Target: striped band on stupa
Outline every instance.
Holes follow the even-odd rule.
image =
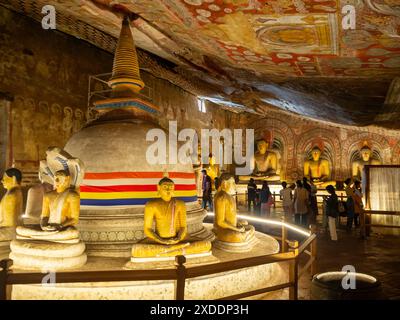
[[[105,209],[128,208],[140,206],[144,206],[149,200],[156,199],[160,197],[157,190],[157,186],[160,179],[164,178],[164,172],[112,172],[94,173],[86,172],[84,178],[83,182],[80,187],[81,207],[87,209],[101,208]],[[174,181],[175,185],[174,197],[188,203],[197,202],[197,193],[194,173],[182,172],[169,172],[169,178]]]

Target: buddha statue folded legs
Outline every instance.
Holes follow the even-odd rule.
[[[58,270],[78,268],[84,265],[87,259],[85,252],[85,245],[80,239],[80,235],[76,227],[79,221],[80,205],[80,198],[75,185],[71,185],[71,178],[70,170],[56,170],[54,163],[48,171],[53,172],[54,190],[45,194],[43,200],[40,225],[32,225],[20,226],[16,228],[16,239],[11,244],[11,252],[10,256],[14,261],[13,267],[23,269]],[[48,155],[47,162],[51,163],[54,158],[60,160],[63,166],[65,163],[76,166],[80,163],[69,158],[60,149],[57,148],[48,150]]]
[[[214,243],[215,247],[230,252],[242,252],[251,250],[257,242],[255,235],[255,230],[253,226],[249,225],[247,221],[238,221],[237,218],[236,202],[231,194],[235,192],[235,181],[233,176],[225,173],[220,177],[220,187],[214,198],[215,208],[214,228],[213,230],[216,235],[217,240]]]
[[[131,262],[161,261],[166,260],[171,260],[178,255],[185,255],[187,258],[207,256],[211,255],[211,242],[193,238],[187,235],[186,210],[185,203],[172,197],[174,190],[174,182],[168,178],[162,178],[158,185],[158,191],[161,198],[149,201],[145,206],[144,221],[144,232],[147,238],[138,243],[133,245],[132,252]]]
[[[252,160],[252,165],[254,169],[251,176],[240,176],[240,181],[248,181],[252,178],[256,180],[265,181],[280,181],[280,174],[281,170],[280,165],[280,156],[278,151],[269,149],[269,144],[266,140],[262,139],[257,141],[257,149]]]
[[[336,186],[336,181],[330,180],[331,172],[330,166],[328,160],[321,158],[322,151],[318,146],[314,146],[311,152],[312,159],[306,160],[304,164],[304,177],[309,178],[317,188],[322,189],[329,185]]]

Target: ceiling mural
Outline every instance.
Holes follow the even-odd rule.
[[[215,87],[215,97],[234,103],[240,103],[257,110],[270,106],[312,117],[340,123],[366,125],[373,123],[384,104],[386,93],[393,79],[400,76],[400,0],[112,0],[58,0],[53,3],[63,15],[73,17],[88,24],[106,36],[118,37],[121,10],[137,14],[140,18],[132,22],[135,27],[134,37],[138,46],[174,63],[176,73],[190,74],[194,81],[204,81]],[[32,16],[32,2],[38,8],[50,1],[5,0],[13,9]],[[59,27],[64,31],[93,43],[91,35],[68,24],[67,20]],[[399,118],[399,114],[393,114],[388,121],[386,116],[384,126],[392,126]]]

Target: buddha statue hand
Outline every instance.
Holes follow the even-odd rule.
[[[248,221],[244,220],[240,220],[238,223],[238,225],[245,226],[249,225]]]

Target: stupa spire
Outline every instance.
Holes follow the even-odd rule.
[[[108,85],[112,88],[114,93],[119,93],[131,91],[136,93],[143,89],[145,85],[140,76],[139,64],[136,49],[130,27],[129,17],[125,16],[122,23],[122,26],[119,38],[114,57],[112,76],[108,82]]]

